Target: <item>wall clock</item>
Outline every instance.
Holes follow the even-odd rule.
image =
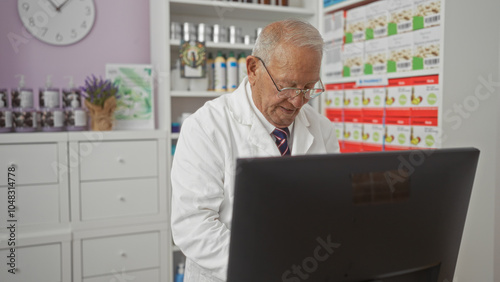
[[[94,0],[18,0],[18,13],[25,28],[36,38],[44,42],[55,45],[67,45],[75,43],[84,38],[90,31],[94,23],[96,14]]]

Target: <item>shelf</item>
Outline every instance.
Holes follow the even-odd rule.
[[[244,50],[252,50],[252,49],[254,45],[253,44],[249,45],[241,43],[237,43],[233,44],[229,43],[222,43],[206,42],[206,46],[207,48],[218,49],[223,49]],[[170,40],[170,45],[173,47],[180,47],[180,40],[179,40],[174,39]]]
[[[170,0],[170,10],[176,14],[219,17],[219,18],[223,19],[224,17],[241,20],[261,20],[267,22],[272,19],[275,20],[279,17],[284,19],[297,17],[301,18],[314,16],[314,11],[298,7],[287,7],[245,3],[198,0]]]
[[[329,13],[338,10],[346,8],[353,8],[353,7],[366,4],[376,1],[377,0],[348,0],[335,4],[334,4],[328,7],[324,8],[323,13]]]
[[[175,132],[177,133],[171,133],[170,138],[173,140],[175,140],[179,138],[180,134],[181,133]]]
[[[230,92],[222,92],[204,91],[171,91],[170,96],[173,97],[184,97],[203,98],[215,98],[227,93],[232,93]]]
[[[429,70],[424,70],[412,71],[400,73],[389,73],[385,75],[387,78],[388,79],[402,78],[409,77],[427,76],[434,75],[439,75],[439,69],[433,69]],[[352,82],[356,82],[359,78],[363,78],[366,79],[371,77],[375,78],[379,77],[383,77],[384,75],[368,75],[368,76],[346,77],[345,77],[338,79],[329,79],[322,82],[325,84],[332,84]]]

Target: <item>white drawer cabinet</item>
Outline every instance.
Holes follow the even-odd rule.
[[[0,186],[7,186],[7,168],[12,165],[14,165],[16,169],[15,173],[16,185],[58,183],[58,172],[57,168],[58,160],[58,149],[56,143],[42,144],[34,144],[6,144],[0,146],[1,173],[0,174]]]
[[[49,184],[51,185],[40,185],[20,186],[16,187],[16,206],[15,213],[18,220],[17,225],[21,227],[30,226],[43,226],[49,224],[57,224],[61,222],[60,209],[61,208],[60,201],[59,185]],[[8,214],[5,209],[0,212],[0,228],[4,228],[7,224]],[[7,203],[7,187],[0,187],[0,203]]]
[[[7,257],[10,254],[8,249],[0,250],[0,257],[2,262],[0,265],[1,281],[20,282],[36,281],[39,282],[56,282],[63,281],[62,256],[63,250],[61,244],[53,243],[54,244],[20,247],[16,248],[16,265],[15,275],[13,275],[8,272]]]
[[[148,177],[157,176],[158,172],[158,143],[154,140],[148,140],[144,141],[105,141],[94,146],[92,151],[83,157],[83,151],[88,150],[89,145],[82,141],[79,145],[79,151],[81,156],[80,177],[81,181],[94,180],[115,179],[139,177]]]
[[[123,270],[128,271],[159,267],[160,262],[159,247],[159,232],[150,232],[152,233],[135,234],[109,237],[86,239],[82,240],[82,249],[83,277],[88,277],[106,274],[116,272]]]
[[[112,181],[89,182],[81,183],[80,191],[81,217],[82,221],[106,219],[131,216],[159,214],[159,194],[158,179],[154,178],[147,178],[145,179],[135,179]]]
[[[140,282],[138,281],[151,282],[160,281],[160,272],[158,268],[156,269],[150,269],[146,270],[136,271],[127,272],[123,270],[113,272],[113,274],[83,279],[83,282],[106,282],[117,281],[115,282],[122,281],[135,281]]]

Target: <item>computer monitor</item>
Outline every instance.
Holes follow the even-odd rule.
[[[287,282],[311,281],[318,282],[356,281],[399,282],[452,282],[478,159],[479,151],[473,148],[446,149],[321,155],[273,158],[238,159],[237,165],[228,270],[228,282],[282,281]]]

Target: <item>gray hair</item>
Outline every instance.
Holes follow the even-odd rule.
[[[274,51],[280,44],[289,43],[297,47],[307,47],[316,51],[322,56],[323,54],[324,42],[322,37],[318,30],[309,23],[298,19],[288,19],[268,24],[262,31],[256,41],[252,54],[254,56],[260,57],[264,62],[269,63]]]

